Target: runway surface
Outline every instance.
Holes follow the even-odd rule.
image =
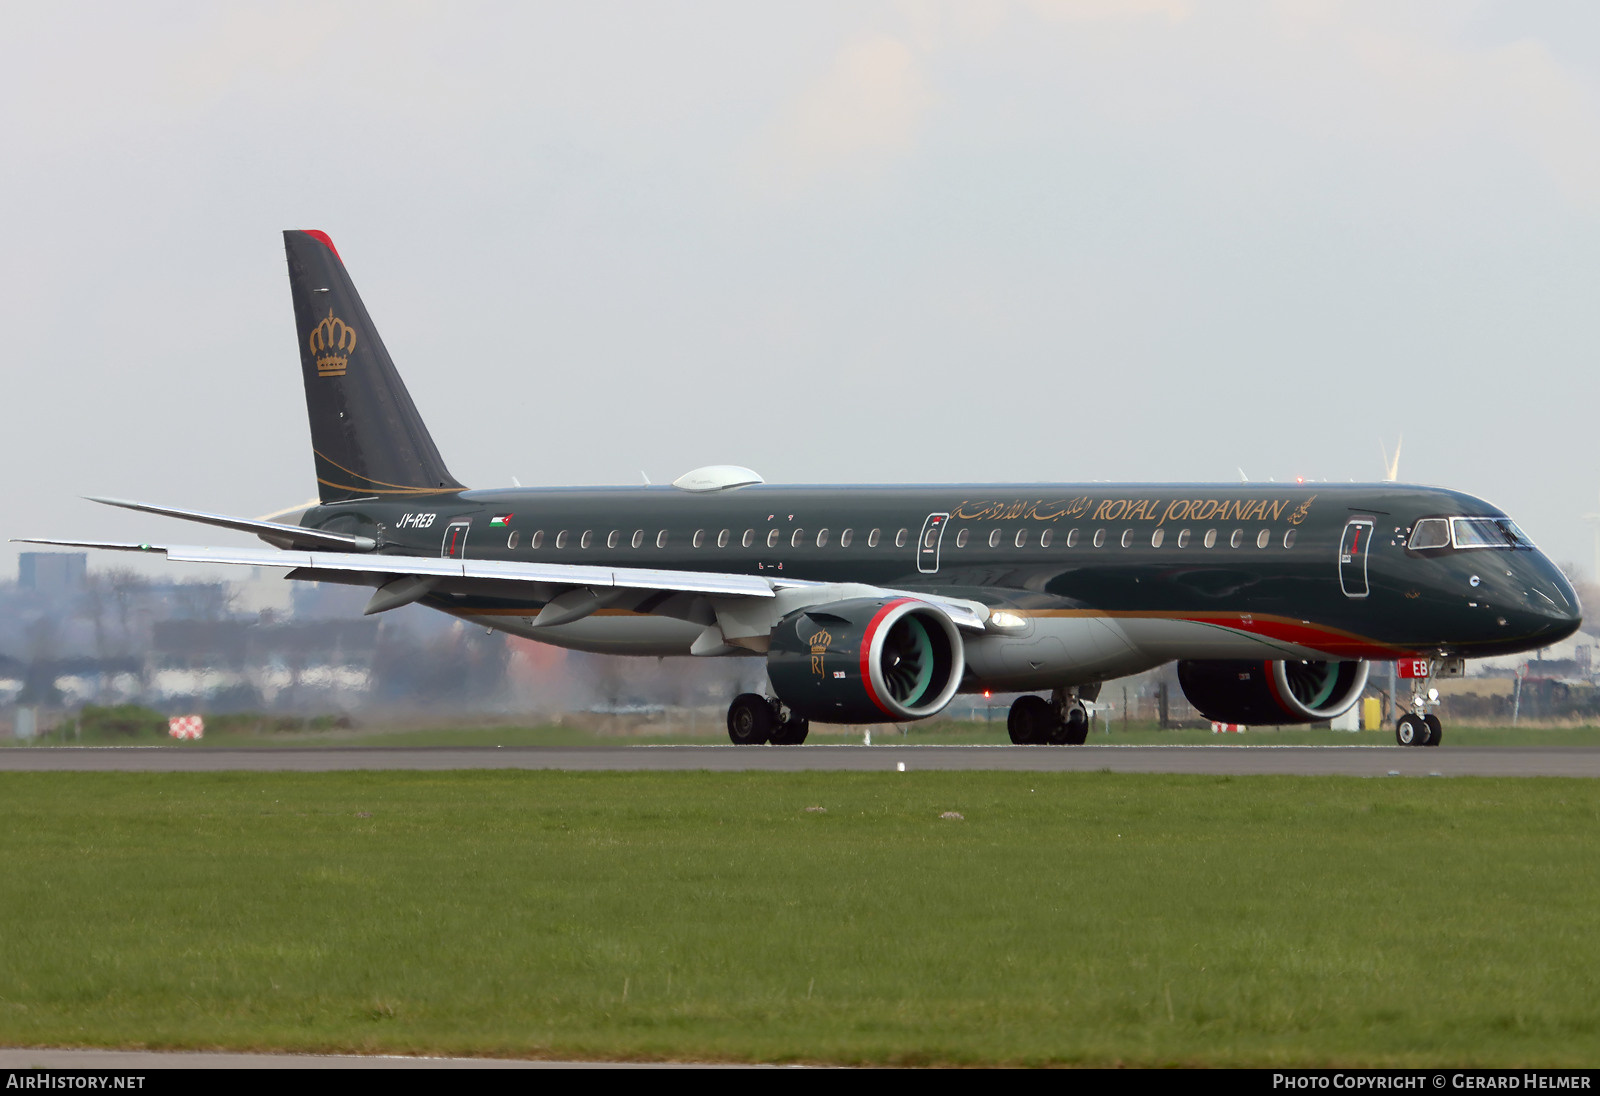
[[[593,747],[266,748],[166,747],[21,747],[0,749],[0,771],[155,772],[422,770],[523,769],[583,771],[896,771],[902,764],[907,771],[1095,771],[1229,775],[1460,776],[1541,776],[1600,777],[1600,747],[1474,747],[1404,748],[1396,746],[1093,746],[1064,747],[970,746],[856,746],[753,747],[677,745]]]

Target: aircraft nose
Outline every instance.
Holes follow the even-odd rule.
[[[1554,642],[1573,634],[1582,624],[1582,607],[1577,593],[1560,569],[1540,554],[1535,563],[1523,576],[1526,608],[1538,618],[1542,626],[1540,632],[1547,642]]]

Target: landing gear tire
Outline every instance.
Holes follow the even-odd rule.
[[[1030,745],[1047,744],[1053,728],[1058,722],[1055,712],[1048,701],[1038,695],[1026,694],[1013,701],[1007,720],[1007,728],[1012,743],[1020,745]]]
[[[1075,704],[1067,710],[1063,724],[1065,744],[1080,745],[1085,744],[1088,734],[1089,726],[1088,715],[1085,709],[1080,705]]]
[[[1436,715],[1430,713],[1423,717],[1428,729],[1428,734],[1422,745],[1431,747],[1438,746],[1442,739],[1442,724]]]
[[[1396,738],[1399,745],[1404,746],[1419,746],[1426,743],[1429,730],[1428,726],[1423,717],[1413,714],[1406,714],[1400,718],[1396,726]]]
[[[755,694],[740,694],[731,702],[727,717],[727,723],[730,740],[736,745],[758,745],[768,742],[778,725],[772,706],[765,697]]]
[[[802,745],[809,734],[809,724],[807,720],[791,714],[788,718],[775,726],[770,737],[770,742],[774,745]]]
[[[1054,718],[1047,740],[1051,745],[1081,745],[1086,741],[1088,732],[1088,718],[1086,710],[1078,702],[1072,702],[1058,713],[1053,709]]]

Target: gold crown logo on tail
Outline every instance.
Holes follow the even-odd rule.
[[[319,377],[345,376],[349,357],[357,345],[357,334],[353,328],[334,316],[330,307],[328,316],[318,323],[309,334],[308,342],[316,363]]]

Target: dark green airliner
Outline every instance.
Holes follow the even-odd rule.
[[[733,742],[799,744],[810,722],[910,722],[940,712],[958,692],[1027,691],[1012,707],[1008,730],[1016,743],[1082,743],[1100,683],[1176,660],[1185,695],[1210,720],[1275,725],[1321,721],[1346,711],[1361,695],[1372,660],[1420,664],[1421,682],[1466,658],[1529,651],[1568,636],[1580,625],[1579,600],[1565,577],[1500,509],[1466,494],[1435,488],[1382,484],[1028,484],[913,486],[771,486],[742,466],[700,468],[665,486],[469,490],[448,472],[329,237],[318,231],[288,231],[285,239],[320,501],[290,525],[117,500],[100,501],[256,534],[272,549],[61,541],[48,543],[164,552],[171,560],[283,567],[291,578],[373,586],[369,614],[416,602],[485,626],[570,648],[619,654],[765,657],[772,694],[735,697],[727,718]],[[1401,744],[1437,744],[1442,732],[1420,688],[1396,732]]]

